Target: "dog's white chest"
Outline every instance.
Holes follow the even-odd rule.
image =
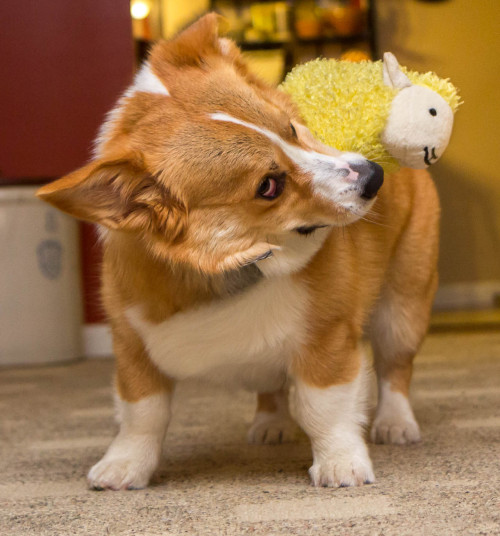
[[[292,353],[304,340],[307,291],[303,285],[287,276],[263,280],[242,294],[214,302],[186,312],[180,313],[158,324],[149,323],[142,317],[140,306],[127,310],[127,318],[140,335],[152,359],[163,372],[173,378],[206,377],[224,382],[234,382],[253,388],[269,386],[285,373]]]

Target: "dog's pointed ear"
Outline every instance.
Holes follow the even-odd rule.
[[[182,203],[171,196],[155,178],[140,167],[128,160],[118,160],[114,161],[95,161],[58,180],[44,186],[37,191],[37,196],[63,211],[80,219],[101,224],[109,228],[133,231],[149,230],[162,233],[171,238],[178,237],[184,228],[186,211]]]
[[[270,88],[269,84],[265,83],[262,79],[257,76],[250,71],[240,49],[234,41],[225,37],[218,37],[218,50],[222,56],[224,58],[243,76],[245,77],[248,82],[256,86],[261,90],[268,92]],[[272,98],[273,98],[273,95],[268,95]]]
[[[187,66],[198,67],[202,66],[205,57],[209,55],[217,54],[221,53],[218,37],[220,23],[223,20],[221,16],[215,13],[209,13],[199,19],[171,40],[160,42],[151,49],[150,60],[161,76],[162,70],[174,67],[183,67]]]
[[[209,13],[198,20],[171,40],[167,41],[161,41],[152,48],[148,59],[154,71],[169,88],[175,87],[178,77],[178,70],[187,67],[205,69],[212,59],[221,58],[231,64],[249,82],[264,90],[270,89],[267,85],[249,71],[240,50],[233,40],[223,37],[219,37],[219,33],[224,33],[229,26],[223,17],[215,13]]]

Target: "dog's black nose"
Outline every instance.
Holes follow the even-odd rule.
[[[383,169],[378,163],[367,161],[360,164],[351,165],[351,168],[359,174],[360,192],[361,190],[360,196],[365,199],[369,200],[375,197],[383,183],[384,177],[384,173]]]

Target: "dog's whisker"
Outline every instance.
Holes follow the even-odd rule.
[[[388,228],[392,227],[390,226],[374,219],[370,219],[368,216],[372,215],[369,212],[365,214],[361,214],[351,208],[352,209],[348,209],[350,213],[351,213],[358,217],[358,219],[365,221],[368,223]]]
[[[381,224],[384,224],[385,219],[382,214],[379,213],[375,211],[371,211],[371,210],[364,215],[367,217],[368,217],[374,221]]]

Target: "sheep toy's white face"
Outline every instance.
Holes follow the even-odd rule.
[[[453,122],[453,113],[450,107],[442,97],[430,89],[422,86],[413,85],[400,91],[393,101],[389,117],[381,137],[382,142],[387,150],[401,165],[417,169],[422,169],[437,161],[447,147],[451,134]]]
[[[384,83],[400,90],[394,99],[385,128],[381,135],[381,140],[387,150],[401,165],[417,169],[422,169],[437,161],[443,153],[447,146],[450,138],[453,124],[453,113],[451,108],[448,104],[439,94],[424,86],[413,85],[404,73],[400,69],[396,59],[391,53],[385,53],[384,58]]]

